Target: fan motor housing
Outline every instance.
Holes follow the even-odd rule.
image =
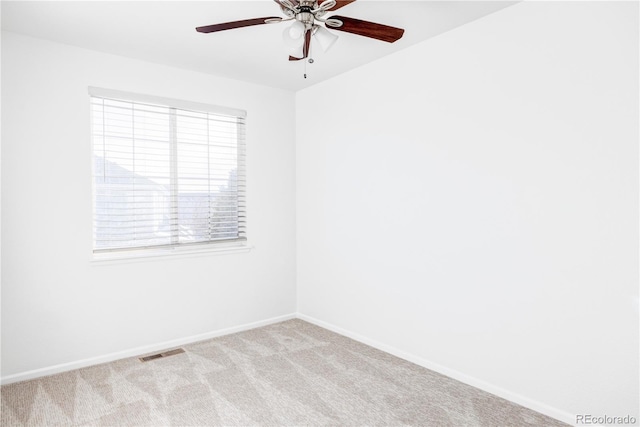
[[[295,15],[296,20],[302,22],[307,28],[308,29],[313,25],[315,21],[315,17],[313,13],[311,12],[311,8],[305,7],[301,7],[301,11]]]

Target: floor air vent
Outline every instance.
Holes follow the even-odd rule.
[[[177,349],[171,350],[164,352],[151,355],[147,356],[141,357],[138,359],[142,362],[147,362],[153,360],[170,356],[182,353],[184,353],[184,351],[181,347]]]

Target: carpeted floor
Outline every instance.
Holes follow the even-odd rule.
[[[146,426],[289,425],[306,426],[325,425],[340,426],[379,425],[392,426],[407,425],[444,427],[485,426],[567,426],[560,422],[380,351],[300,320],[292,320],[185,346],[185,353],[142,363],[136,357],[25,382],[2,386],[2,426],[36,425],[41,426]]]

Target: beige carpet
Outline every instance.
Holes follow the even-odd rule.
[[[30,381],[1,387],[2,405],[1,426],[37,425],[42,426],[154,426],[275,425],[392,426],[407,425],[444,427],[483,426],[567,426],[562,423],[436,373],[300,320],[292,320],[260,328],[184,346],[185,353],[142,363],[136,357]]]

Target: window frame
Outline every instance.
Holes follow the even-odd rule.
[[[89,139],[90,143],[91,173],[91,261],[130,261],[143,260],[149,258],[220,254],[248,252],[253,247],[248,243],[247,236],[248,229],[247,218],[246,161],[246,136],[238,140],[237,150],[239,158],[238,165],[238,172],[245,180],[243,184],[244,188],[241,192],[241,200],[243,207],[238,213],[244,218],[242,222],[243,236],[233,239],[226,239],[188,243],[177,243],[126,248],[96,249],[95,232],[96,205],[95,207],[96,185],[95,179],[94,130],[92,106],[92,98],[100,98],[134,103],[155,105],[168,108],[235,117],[241,120],[246,120],[247,114],[245,110],[175,99],[89,86],[88,92],[90,131]],[[174,175],[172,170],[169,179],[174,180],[179,179],[179,175]],[[171,164],[175,163],[178,159],[171,157]],[[175,140],[172,144],[179,143]]]

